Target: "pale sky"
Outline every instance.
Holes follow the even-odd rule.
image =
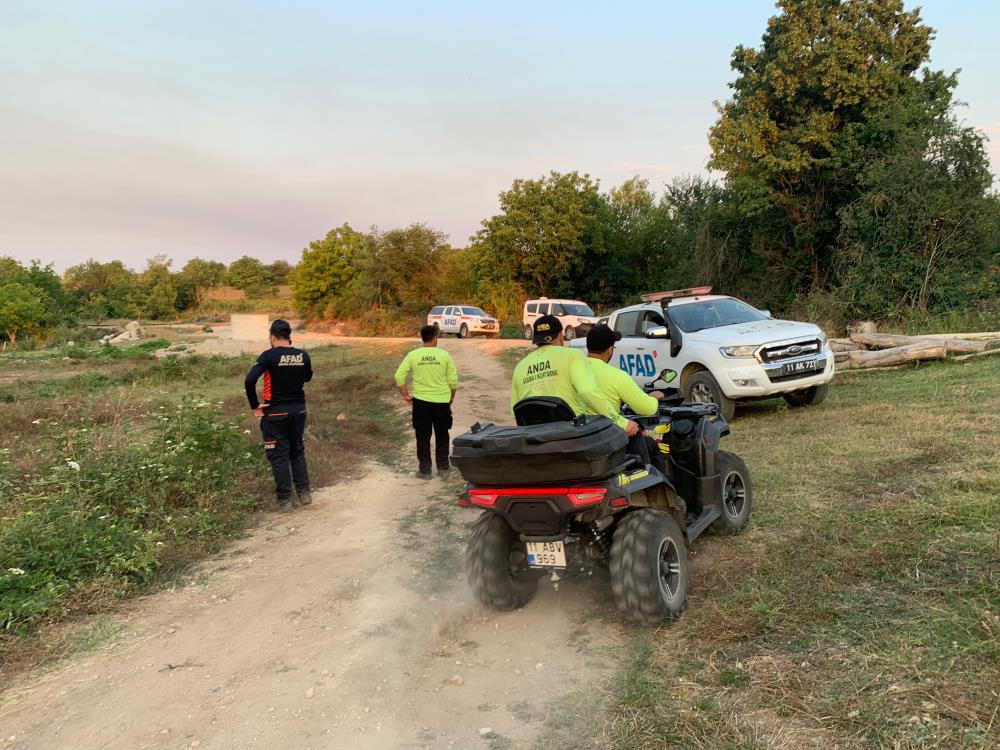
[[[516,179],[575,169],[599,178],[605,190],[637,173],[658,189],[678,174],[703,172],[709,152],[706,134],[716,117],[712,101],[727,98],[731,52],[737,44],[757,45],[775,6],[767,0],[626,3],[568,2],[508,2],[485,5],[455,2],[251,2],[0,0],[0,255],[54,262],[59,270],[88,258],[119,259],[138,269],[155,253],[168,253],[178,267],[195,255],[228,262],[244,254],[296,262],[307,242],[346,222],[363,231],[374,224],[386,229],[421,221],[441,230],[459,247],[498,206],[497,195]],[[994,165],[1000,164],[1000,103],[997,91],[999,5],[985,2],[927,0],[923,18],[937,30],[932,67],[961,71],[958,97],[968,103],[961,118],[995,138],[989,149]]]

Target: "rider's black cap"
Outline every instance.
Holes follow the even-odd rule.
[[[533,343],[538,344],[548,344],[553,342],[563,330],[563,326],[559,318],[552,315],[544,315],[535,320],[533,327]]]
[[[281,319],[277,319],[272,322],[269,330],[270,334],[277,338],[286,339],[290,339],[291,333],[291,325],[286,321]]]
[[[586,338],[588,352],[604,352],[622,338],[621,333],[617,331],[614,331],[604,324],[599,324],[590,329]]]

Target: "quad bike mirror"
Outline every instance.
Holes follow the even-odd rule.
[[[665,326],[658,326],[650,328],[646,331],[645,336],[646,338],[655,339],[665,339],[670,338],[669,329]]]
[[[677,375],[676,371],[669,369],[665,369],[660,372],[656,379],[664,382],[669,383],[676,379]]]

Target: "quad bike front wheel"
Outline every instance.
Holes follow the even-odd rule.
[[[653,509],[639,509],[631,512],[619,522],[613,536],[610,565],[612,590],[618,609],[626,619],[641,624],[655,625],[665,620],[678,618],[685,606],[688,580],[687,548],[684,536],[673,517],[665,512]]]
[[[749,471],[741,458],[733,453],[720,450],[717,460],[719,479],[717,501],[721,516],[712,523],[712,529],[721,535],[732,535],[739,533],[748,523],[752,510],[752,485]]]
[[[499,610],[509,610],[522,607],[534,597],[538,586],[538,575],[527,566],[527,555],[525,545],[502,517],[491,511],[485,511],[476,522],[466,550],[466,566],[468,582],[477,600],[487,607]]]

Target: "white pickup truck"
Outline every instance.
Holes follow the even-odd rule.
[[[678,372],[679,386],[687,401],[715,402],[725,420],[731,419],[737,402],[782,396],[793,407],[823,402],[834,373],[834,358],[822,329],[813,324],[772,319],[769,314],[732,297],[711,294],[710,286],[642,296],[643,303],[616,310],[608,318],[608,325],[623,336],[616,346],[610,363],[629,373],[639,385],[655,379],[665,368]],[[585,348],[585,340],[572,341],[571,346]]]

